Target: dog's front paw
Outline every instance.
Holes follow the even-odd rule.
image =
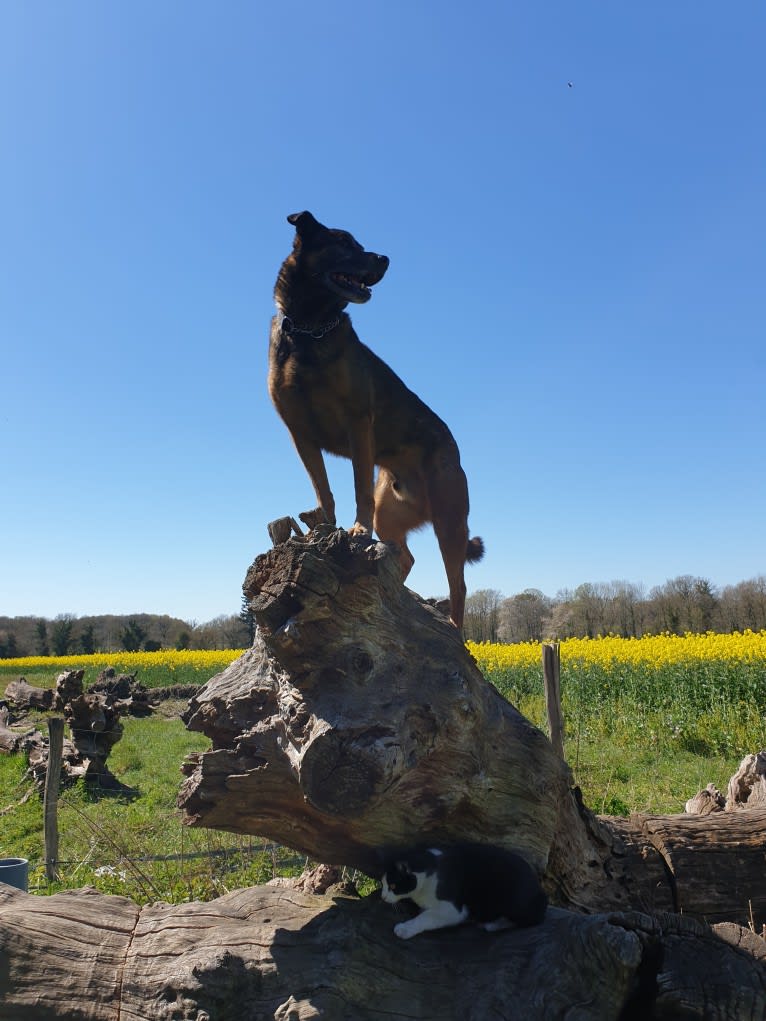
[[[413,923],[417,920],[413,919],[408,921],[399,923],[394,926],[394,934],[401,939],[409,939],[416,935],[420,930],[418,926]]]
[[[357,536],[370,535],[372,530],[368,527],[358,522],[354,522],[356,523],[349,530],[349,534]]]

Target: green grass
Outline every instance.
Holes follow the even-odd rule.
[[[588,669],[566,670],[562,667],[562,711],[565,722],[565,756],[583,793],[585,803],[599,813],[625,815],[635,812],[657,814],[682,812],[686,801],[712,781],[725,793],[728,781],[744,755],[766,747],[766,721],[762,694],[752,695],[752,679],[747,669],[736,679],[731,669],[724,672],[695,667],[652,672],[626,668],[612,674],[592,665]],[[547,734],[547,723],[541,677],[528,678],[523,671],[511,679],[507,672],[496,686],[529,719]]]
[[[42,799],[36,793],[23,804],[18,804],[32,786],[25,778],[25,756],[0,756],[0,809],[16,805],[1,817],[0,856],[24,856],[30,860],[30,889],[46,894],[90,884],[102,892],[126,894],[140,903],[161,900],[173,902],[214,897],[235,888],[262,883],[276,876],[301,872],[305,859],[283,848],[275,849],[264,840],[183,826],[175,802],[181,781],[180,764],[188,753],[208,748],[209,742],[201,735],[189,733],[179,719],[156,718],[124,718],[124,737],[115,745],[108,763],[118,780],[133,789],[132,795],[95,792],[81,783],[63,790],[59,803],[59,882],[47,883],[44,867]],[[165,860],[146,860],[168,856]]]

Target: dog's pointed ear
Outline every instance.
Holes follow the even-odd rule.
[[[308,210],[303,212],[292,214],[287,217],[287,221],[296,228],[297,235],[302,237],[311,234],[322,226]]]

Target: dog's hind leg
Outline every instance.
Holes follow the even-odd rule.
[[[457,465],[428,479],[428,487],[432,513],[432,522],[444,563],[448,581],[450,602],[450,619],[455,627],[462,631],[464,615],[466,594],[464,570],[468,549],[468,495],[465,475],[461,466]]]
[[[418,503],[411,501],[409,488],[406,492],[394,474],[384,468],[380,468],[375,488],[374,530],[380,540],[397,544],[400,551],[399,560],[403,582],[407,577],[414,564],[414,558],[406,542],[408,532],[420,527],[427,519]]]
[[[465,608],[466,590],[464,572],[468,535],[467,528],[454,522],[433,522],[445,566],[449,586],[450,620],[457,629],[462,631]]]

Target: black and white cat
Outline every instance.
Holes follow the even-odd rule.
[[[477,922],[488,931],[496,931],[509,925],[530,926],[542,922],[547,906],[547,898],[532,867],[518,854],[494,846],[464,843],[424,849],[417,849],[397,854],[391,860],[382,879],[382,899],[390,904],[408,898],[423,910],[417,916],[394,926],[395,935],[407,940],[421,932],[457,925],[468,920]]]

